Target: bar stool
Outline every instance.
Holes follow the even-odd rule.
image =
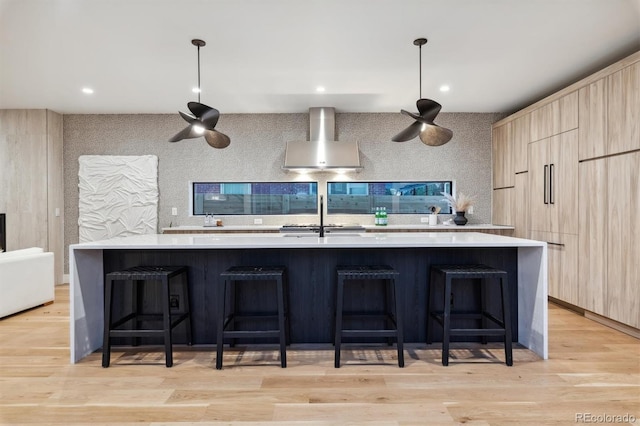
[[[398,363],[399,367],[404,367],[402,317],[402,310],[397,292],[397,285],[396,278],[400,274],[388,265],[377,266],[337,266],[337,292],[335,323],[335,357],[334,364],[335,368],[340,368],[340,351],[343,337],[387,337],[390,343],[393,337],[397,343]],[[364,312],[343,312],[344,304],[344,288],[347,281],[359,280],[364,282],[374,280],[382,280],[385,286],[384,301],[385,309],[381,312],[368,311]],[[384,320],[385,328],[379,329],[343,329],[343,321],[352,319],[371,320]]]
[[[183,321],[187,321],[186,333],[187,344],[191,345],[191,316],[189,299],[187,267],[182,266],[138,266],[129,269],[107,273],[105,277],[103,353],[102,358],[102,366],[106,368],[110,366],[111,337],[134,337],[136,344],[139,344],[139,338],[158,336],[163,338],[164,342],[166,367],[171,367],[173,363],[172,350],[172,330]],[[118,282],[133,282],[133,311],[114,322],[112,318],[114,285]],[[157,290],[160,295],[161,313],[148,313],[143,311],[145,283],[160,285]],[[181,312],[172,312],[171,301],[171,282],[178,277],[182,278],[180,281],[182,285],[183,305]],[[139,328],[142,321],[162,321],[162,328]],[[117,328],[132,320],[135,327],[129,330],[119,329]],[[179,299],[173,301],[179,304]]]
[[[251,266],[233,266],[220,274],[222,281],[218,291],[217,350],[216,369],[221,369],[223,362],[223,347],[225,338],[232,338],[232,346],[237,338],[278,338],[280,346],[280,359],[282,368],[286,368],[286,346],[289,340],[288,294],[287,289],[286,268],[282,266],[267,266],[263,267]],[[271,281],[275,282],[277,305],[277,312],[243,312],[238,310],[235,287],[240,283],[249,281]],[[277,320],[278,325],[276,329],[262,330],[236,330],[236,324],[243,321],[256,319],[265,320]],[[228,310],[226,305],[227,291],[230,295],[230,306]],[[233,330],[226,330],[229,326]]]
[[[443,328],[442,365],[447,367],[449,359],[449,345],[451,336],[482,336],[482,343],[486,344],[488,336],[504,336],[506,366],[513,366],[512,349],[512,333],[511,329],[509,288],[506,272],[484,265],[432,265],[430,273],[430,283],[428,295],[426,314],[427,318],[427,343],[431,343],[433,321],[437,321]],[[451,311],[452,284],[461,279],[477,279],[480,284],[480,309],[472,312]],[[502,313],[501,318],[497,318],[491,313],[487,311],[487,286],[490,281],[499,282]],[[443,286],[443,311],[431,311],[432,293],[437,285]],[[482,328],[451,328],[451,320],[459,318],[480,320]],[[496,324],[499,328],[487,328],[488,320]]]

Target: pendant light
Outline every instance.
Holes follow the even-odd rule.
[[[182,118],[190,124],[187,127],[172,137],[168,142],[176,142],[185,139],[201,137],[203,136],[209,145],[214,148],[226,148],[230,143],[230,138],[226,135],[214,129],[218,121],[220,114],[218,110],[201,103],[200,102],[200,48],[206,45],[205,41],[198,39],[194,39],[190,42],[197,47],[198,69],[198,85],[197,89],[198,97],[198,102],[188,102],[187,105],[192,114],[189,114],[178,111]]]
[[[400,113],[410,116],[416,121],[404,130],[393,137],[391,141],[398,142],[404,142],[413,139],[418,135],[423,143],[430,146],[437,146],[445,144],[452,138],[453,132],[449,129],[438,126],[433,122],[441,109],[441,105],[437,102],[430,99],[426,99],[422,98],[422,83],[421,85],[422,70],[421,49],[423,45],[427,43],[427,38],[419,38],[414,40],[413,44],[419,47],[419,71],[420,75],[419,92],[419,98],[416,104],[419,114],[412,113],[402,109]]]

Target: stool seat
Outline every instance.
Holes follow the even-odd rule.
[[[173,366],[172,347],[172,330],[183,321],[187,321],[187,343],[191,345],[191,316],[189,298],[187,268],[183,266],[136,266],[125,270],[109,272],[105,276],[104,322],[102,366],[106,368],[110,366],[111,337],[134,337],[137,343],[140,337],[163,337],[165,349],[165,363],[167,367]],[[134,310],[116,321],[112,320],[113,302],[113,288],[115,282],[134,282],[133,295]],[[160,284],[160,289],[162,312],[158,313],[148,313],[142,309],[144,295],[142,285],[145,283]],[[181,312],[171,312],[170,283],[173,277],[183,276],[182,285],[184,308]],[[139,328],[140,321],[162,321],[162,328]],[[117,329],[122,325],[130,321],[134,321],[135,329]]]
[[[399,367],[404,367],[402,317],[402,312],[396,288],[397,284],[396,279],[399,273],[388,265],[352,265],[350,266],[337,266],[336,270],[338,279],[337,283],[335,325],[335,357],[334,364],[335,368],[340,368],[341,347],[343,337],[361,338],[366,337],[384,337],[390,339],[395,338],[397,346]],[[383,312],[368,311],[364,312],[344,312],[344,291],[345,283],[352,280],[382,280],[385,284],[385,308]],[[384,320],[386,327],[378,329],[371,328],[361,329],[343,329],[343,322],[350,319],[371,320]]]
[[[487,343],[487,336],[504,336],[506,365],[511,366],[513,362],[512,355],[512,341],[509,287],[506,272],[483,264],[473,264],[471,265],[431,265],[431,279],[428,293],[427,308],[427,343],[431,343],[433,321],[438,322],[443,328],[442,365],[447,366],[449,357],[449,345],[451,336],[478,336],[482,337],[482,343]],[[479,310],[462,312],[463,311],[452,311],[451,307],[452,303],[453,283],[462,279],[479,279],[481,297]],[[498,282],[500,287],[501,319],[487,310],[486,297],[487,286],[490,280]],[[439,285],[443,285],[443,299],[442,311],[431,311],[431,301],[434,288]],[[450,320],[460,318],[481,320],[481,328],[453,328]],[[499,327],[488,328],[488,320]]]
[[[220,274],[223,278],[238,280],[257,280],[262,279],[269,280],[281,278],[285,272],[286,268],[282,267],[264,266],[266,267],[250,266],[233,266]]]
[[[220,274],[222,281],[219,287],[218,295],[217,346],[216,369],[222,369],[224,339],[229,338],[233,339],[250,337],[255,338],[278,338],[280,345],[280,353],[281,367],[286,368],[286,345],[289,340],[288,298],[286,274],[286,266],[232,266]],[[274,281],[275,285],[277,305],[275,313],[255,312],[236,312],[235,286],[244,281]],[[277,320],[277,328],[266,330],[236,330],[235,325],[241,321],[254,319],[269,320]],[[231,299],[231,304],[228,314],[226,303],[228,291]],[[232,331],[227,329],[233,325]]]

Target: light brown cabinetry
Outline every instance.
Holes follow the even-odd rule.
[[[529,238],[529,206],[528,173],[520,173],[515,175],[515,185],[512,200],[513,198],[513,225],[515,228],[513,236],[520,238]]]
[[[604,218],[607,224],[607,317],[640,329],[640,171],[640,151],[628,154],[613,156],[607,159],[607,182],[608,208]]]
[[[640,149],[640,62],[635,63],[613,74],[608,77],[607,125],[608,143],[608,155]]]
[[[609,208],[607,190],[607,159],[592,160],[579,163],[579,182],[583,189],[579,195],[579,237],[578,278],[583,287],[578,305],[600,315],[606,315],[607,251],[607,219]]]
[[[607,118],[607,108],[606,104],[607,96],[607,79],[603,78],[579,90],[579,160],[583,160],[602,156],[607,153]]]
[[[499,188],[512,187],[514,176],[513,160],[512,127],[511,123],[507,123],[506,125],[493,128],[492,139],[492,155],[493,189]]]
[[[493,190],[493,198],[492,223],[496,225],[514,226],[513,210],[514,204],[514,197],[515,188],[502,188]]]
[[[494,202],[512,203],[508,211],[502,206],[492,207],[498,217],[506,217],[515,228],[514,234],[548,242],[549,264],[549,291],[551,296],[599,315],[599,319],[624,330],[623,324],[640,329],[640,244],[637,237],[640,233],[640,51],[494,124],[496,128],[512,125],[514,184],[511,193],[494,194]],[[522,141],[528,137],[525,168],[523,164]],[[524,235],[520,232],[523,222],[530,233]]]
[[[7,250],[14,250],[32,247],[39,247],[54,253],[56,277],[54,282],[62,283],[64,254],[63,213],[63,170],[62,115],[46,110],[0,110],[0,211],[7,214]]]
[[[548,294],[552,297],[575,305],[579,304],[580,293],[577,270],[578,264],[578,235],[533,231],[531,231],[531,238],[537,240],[547,242],[548,254]]]
[[[531,113],[530,125],[531,141],[535,141],[547,138],[554,135],[574,129],[578,128],[578,92],[576,91],[561,98],[542,106]]]
[[[531,115],[527,114],[513,121],[513,127],[512,131],[513,135],[514,165],[514,172],[517,173],[526,172],[528,169],[528,144],[531,140],[530,123],[531,125]]]
[[[528,220],[529,214],[528,178],[527,173],[519,173],[514,176],[514,187],[497,189],[493,190],[493,198],[492,223],[497,225],[514,226],[514,231],[512,236],[520,238],[529,238]]]
[[[583,284],[578,305],[588,310],[640,329],[640,245],[637,238],[640,232],[640,152],[634,152],[580,163],[580,181],[588,190],[580,192],[579,240],[579,252],[578,273],[579,281]]]
[[[583,160],[632,151],[640,148],[640,63],[636,63],[588,85],[579,90],[579,135],[580,140],[579,159]]]
[[[578,151],[578,137],[577,130],[573,130],[529,144],[529,171],[530,209],[531,213],[530,222],[531,230],[546,232],[577,234],[578,228],[575,218],[578,204],[577,192],[578,188],[578,163],[577,159]]]

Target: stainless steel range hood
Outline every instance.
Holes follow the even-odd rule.
[[[362,168],[360,164],[358,143],[354,141],[335,141],[335,109],[331,107],[315,107],[309,108],[310,132],[309,141],[292,141],[287,143],[283,169],[298,171],[316,171],[331,170],[358,171]]]

